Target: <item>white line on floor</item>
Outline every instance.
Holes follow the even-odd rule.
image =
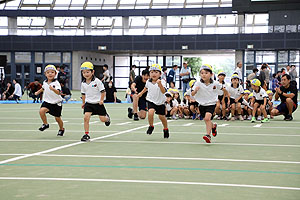
[[[188,123],[186,124],[182,125],[184,126],[190,126],[194,124],[195,123]]]
[[[132,143],[149,144],[185,144],[202,145],[219,145],[244,146],[256,146],[273,147],[295,147],[299,148],[300,146],[300,145],[293,145],[275,144],[261,144],[243,143],[212,143],[208,144],[203,142],[168,142],[150,141],[127,141],[109,140],[102,140],[96,142],[116,143]]]
[[[63,123],[67,123],[69,121],[63,121]],[[57,122],[52,122],[54,123],[50,123],[53,124],[57,124]]]
[[[53,148],[47,150],[34,153],[22,156],[14,157],[16,158],[11,158],[6,160],[0,161],[0,164],[11,162],[22,159],[30,157],[35,156],[42,154],[48,153],[63,149],[85,143],[80,141],[81,142],[77,142],[61,146]],[[94,138],[89,141],[94,141],[119,135],[133,131],[148,127],[148,125],[144,125],[144,126],[137,127],[132,129],[130,129],[107,135]],[[162,122],[159,122],[155,124],[153,125],[157,125],[161,123]]]
[[[262,126],[262,124],[259,124],[252,126],[258,128]]]
[[[257,185],[237,184],[217,183],[196,182],[189,182],[169,181],[159,181],[139,180],[128,180],[108,179],[94,179],[74,178],[60,178],[32,177],[0,177],[0,180],[30,180],[51,181],[72,181],[93,182],[108,182],[129,183],[138,183],[159,184],[169,184],[190,185],[199,185],[210,186],[237,187],[252,188],[271,189],[292,190],[300,190],[300,188],[294,187],[271,186],[261,185]]]
[[[119,123],[115,125],[121,125],[119,126],[129,124],[133,122],[122,122],[124,123]]]
[[[228,124],[220,124],[222,125],[218,125],[218,127],[224,127],[230,125]]]

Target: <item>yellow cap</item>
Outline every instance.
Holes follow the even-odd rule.
[[[185,91],[184,96],[190,95],[186,92]]]
[[[252,93],[248,90],[245,90],[244,93],[245,94],[249,94]]]
[[[46,66],[44,70],[44,72],[49,71],[47,70],[52,70],[56,71],[56,67],[53,65],[50,64]]]
[[[179,90],[177,89],[173,89],[171,88],[167,91],[174,94],[176,93],[179,93]]]
[[[173,97],[173,94],[169,92],[167,92],[166,91],[165,96],[168,96]]]
[[[254,80],[251,80],[251,84],[257,86],[261,86],[261,84],[260,80],[256,79],[252,79]]]
[[[93,64],[90,62],[85,62],[81,64],[80,70],[84,70],[88,69],[93,70],[94,68]]]
[[[154,64],[150,67],[149,71],[160,71],[161,73],[162,70],[160,65],[158,64]]]
[[[231,79],[237,78],[238,80],[239,78],[240,77],[236,74],[233,74],[231,77]]]
[[[252,98],[253,97],[253,93],[252,92],[249,96],[249,98]]]
[[[271,90],[267,90],[266,92],[268,95],[271,94],[273,95],[273,92]]]
[[[193,84],[197,81],[195,80],[191,80],[189,83],[190,88],[192,88]]]
[[[212,74],[212,66],[208,64],[205,64],[201,66],[200,71],[204,69],[207,70],[211,71]]]
[[[226,75],[226,74],[222,69],[220,72],[219,70],[218,76],[221,75],[227,76]]]

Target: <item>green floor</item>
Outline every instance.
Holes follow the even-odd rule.
[[[294,122],[284,122],[281,117],[277,117],[268,124],[244,122],[237,121],[233,122],[218,121],[218,136],[213,139],[213,144],[205,144],[202,138],[205,130],[204,121],[184,120],[170,121],[169,126],[171,137],[163,140],[161,124],[156,125],[154,134],[150,136],[145,134],[147,124],[147,120],[133,121],[127,118],[127,110],[128,104],[105,104],[112,119],[111,127],[106,127],[94,116],[91,121],[91,136],[94,141],[86,143],[79,142],[83,132],[83,115],[79,104],[63,104],[63,119],[65,123],[66,132],[64,137],[57,137],[57,127],[52,117],[48,116],[50,128],[43,133],[37,130],[41,123],[38,112],[39,104],[23,104],[21,105],[0,105],[0,164],[0,195],[1,199],[102,199],[252,199],[300,199],[300,110],[294,114]]]

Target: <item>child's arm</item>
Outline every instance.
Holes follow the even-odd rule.
[[[106,96],[106,94],[105,90],[102,90],[101,92],[101,96],[99,104],[102,105],[103,105],[105,96]]]
[[[263,106],[265,107],[267,103],[267,98],[264,98],[264,102]]]
[[[43,92],[44,89],[42,88],[40,89],[36,92],[35,93],[36,96],[40,94],[42,92]]]
[[[82,110],[84,108],[85,102],[85,98],[86,98],[85,94],[82,94]]]
[[[163,94],[167,91],[166,90],[163,86],[160,79],[159,80],[158,78],[157,83],[160,89]]]
[[[241,94],[236,100],[235,98],[235,102],[237,102],[242,98],[243,94]]]
[[[138,94],[139,99],[148,89],[145,87],[144,88],[139,94],[138,92]]]
[[[199,91],[200,87],[198,85],[195,89],[195,91],[194,89],[191,93],[192,96],[196,96],[194,95]]]
[[[60,95],[60,90],[58,90],[54,88],[50,85],[49,88],[51,90],[58,95]]]

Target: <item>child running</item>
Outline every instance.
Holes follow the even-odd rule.
[[[82,84],[81,83],[82,103],[82,109],[84,109],[84,124],[85,134],[82,136],[81,141],[89,141],[90,138],[89,133],[89,122],[91,115],[98,115],[100,119],[100,121],[105,123],[106,126],[109,126],[111,122],[110,123],[110,118],[106,111],[105,107],[104,106],[105,89],[103,84],[99,79],[94,76],[94,67],[92,63],[90,62],[84,62],[81,66],[81,71],[84,78]]]
[[[252,115],[251,123],[253,123],[256,121],[255,117],[256,111],[259,107],[263,114],[264,118],[265,119],[261,120],[261,123],[269,122],[269,120],[267,116],[266,107],[268,99],[268,96],[265,90],[261,87],[261,83],[260,80],[256,79],[252,79],[254,80],[251,80],[251,86],[253,90],[253,96],[254,98],[252,100],[253,104],[253,108]]]
[[[214,138],[217,134],[217,125],[216,123],[212,123],[213,116],[218,98],[217,90],[218,90],[222,89],[221,88],[217,81],[213,81],[212,76],[212,68],[210,65],[206,64],[200,68],[200,74],[201,78],[200,81],[196,82],[193,87],[192,90],[192,96],[194,96],[196,100],[199,104],[200,115],[203,117],[206,125],[206,135],[203,136],[203,138],[206,142],[207,143],[211,143],[211,131]]]
[[[146,92],[148,91],[146,98],[148,102],[148,115],[149,127],[146,133],[150,135],[151,135],[154,129],[154,123],[153,125],[154,117],[154,112],[158,115],[163,125],[164,129],[163,128],[164,138],[169,138],[169,133],[166,116],[165,115],[165,109],[166,111],[165,102],[166,98],[164,94],[165,94],[166,90],[163,86],[164,85],[164,80],[160,80],[161,72],[161,66],[157,64],[153,64],[149,69],[150,73],[150,79],[146,81],[145,88],[137,95],[140,97]]]
[[[59,130],[57,136],[63,136],[65,130],[63,126],[63,122],[61,118],[62,106],[61,102],[62,102],[61,92],[61,88],[60,83],[55,79],[56,73],[57,75],[56,68],[54,65],[47,65],[44,70],[44,73],[47,79],[43,82],[42,88],[36,92],[35,93],[36,96],[43,92],[43,102],[40,109],[39,113],[41,118],[43,122],[43,125],[38,130],[43,131],[50,127],[47,121],[46,113],[48,113],[53,116],[55,117],[55,119],[59,126]]]

